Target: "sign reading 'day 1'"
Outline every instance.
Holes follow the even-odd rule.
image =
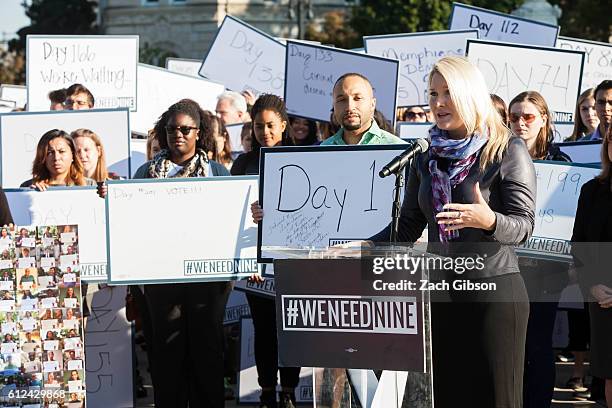
[[[559,26],[522,18],[481,8],[458,3],[453,3],[449,26],[449,30],[468,29],[478,29],[480,33],[479,38],[494,41],[498,41],[521,44],[527,44],[554,47],[556,43],[559,30]]]
[[[509,103],[515,96],[524,91],[537,91],[543,96],[554,115],[555,121],[573,121],[576,100],[579,96],[584,56],[583,52],[556,49],[552,48],[489,42],[478,40],[467,40],[467,58],[476,65],[483,74],[491,93],[496,94]]]
[[[285,73],[285,46],[267,34],[253,27],[234,17],[226,16],[218,30],[215,38],[208,52],[205,56],[198,74],[213,81],[223,83],[230,90],[238,91],[251,90],[256,94],[269,93],[282,96]]]
[[[76,83],[82,84],[94,94],[95,108],[105,108],[128,107],[132,110],[136,110],[136,92],[137,74],[136,69],[139,53],[139,36],[69,36],[27,35],[27,62],[28,110],[33,111],[49,110],[48,92],[66,87]]]
[[[367,36],[363,39],[366,53],[373,55],[399,60],[400,66],[399,84],[397,93],[399,106],[423,105],[428,103],[427,83],[429,74],[434,64],[441,58],[445,56],[465,56],[466,42],[467,38],[478,39],[478,30],[459,30],[457,31],[448,31],[385,35],[377,36]]]
[[[392,177],[381,179],[378,174],[382,167],[404,150],[406,145],[361,146],[331,146],[262,148],[260,167],[260,202],[265,214],[259,228],[259,261],[270,263],[276,256],[274,248],[323,248],[348,241],[370,238],[390,223],[394,182]]]
[[[557,44],[557,48],[579,51],[582,51],[586,53],[582,80],[582,90],[596,87],[601,81],[612,78],[612,44],[564,37],[559,37]]]
[[[333,87],[338,78],[347,73],[358,73],[368,78],[373,87],[376,100],[376,107],[391,123],[395,123],[396,99],[399,63],[397,60],[369,55],[328,47],[297,42],[287,41],[285,96],[285,101],[288,113],[315,120],[329,121],[330,113],[333,103]]]

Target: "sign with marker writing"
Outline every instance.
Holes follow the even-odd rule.
[[[391,123],[395,123],[397,85],[399,65],[397,60],[369,55],[328,47],[288,41],[287,46],[286,82],[284,95],[288,113],[310,119],[324,121],[329,121],[330,114],[333,104],[333,87],[338,78],[347,73],[358,73],[368,78],[373,87],[376,100],[376,107]]]
[[[184,98],[195,100],[205,110],[215,111],[217,96],[225,90],[224,85],[198,78],[172,72],[165,69],[144,64],[138,64],[138,111],[131,113],[131,130],[137,132],[145,134],[152,129],[159,118],[170,106]]]
[[[110,171],[126,178],[130,177],[130,148],[129,113],[126,107],[117,109],[34,112],[20,112],[0,114],[0,124],[1,182],[3,187],[19,187],[23,182],[32,178],[32,163],[36,155],[37,145],[43,134],[52,129],[60,129],[69,133],[81,128],[89,129],[99,136],[104,147],[107,165]]]
[[[556,47],[560,49],[572,50],[585,52],[585,59],[582,78],[582,91],[591,88],[595,88],[598,84],[604,80],[612,78],[612,44],[565,37],[559,37]]]
[[[226,127],[230,140],[231,151],[235,154],[244,152],[244,148],[242,145],[242,140],[241,135],[243,127],[243,124],[233,124],[231,125],[227,125]]]
[[[564,142],[566,138],[570,137],[573,131],[574,126],[574,122],[554,122],[554,142],[559,143]]]
[[[95,100],[94,108],[110,108],[127,107],[134,111],[137,107],[136,95],[137,77],[136,67],[139,54],[139,36],[81,35],[28,35],[26,47],[27,61],[26,71],[28,90],[28,111],[44,111],[49,110],[48,92],[62,88],[66,88],[75,83],[80,83],[90,90]]]
[[[0,99],[11,101],[15,101],[16,107],[24,108],[27,102],[27,90],[25,86],[18,85],[2,84],[0,87]]]
[[[198,72],[200,67],[202,63],[200,60],[193,59],[171,58],[166,58],[166,68],[170,71],[190,76],[199,77]]]
[[[285,46],[269,35],[232,16],[226,16],[218,30],[215,38],[208,52],[204,58],[198,74],[204,77],[224,84],[228,89],[239,92],[250,90],[255,94],[269,93],[282,96],[285,77]]]
[[[559,30],[559,26],[515,16],[481,8],[454,2],[451,14],[449,26],[449,30],[474,29],[479,29],[479,38],[491,41],[496,41],[520,44],[527,44],[543,46],[554,47],[556,42]]]
[[[14,109],[16,108],[16,103],[15,101],[0,99],[0,113],[6,113],[10,112]]]
[[[479,40],[467,40],[467,58],[481,70],[487,83],[490,92],[498,95],[508,104],[515,96],[524,91],[537,91],[543,96],[555,117],[555,121],[573,121],[576,100],[579,96],[584,56],[582,52],[530,46],[488,42]]]
[[[570,156],[570,157],[574,163],[601,163],[601,152],[602,142],[601,141],[583,141],[559,143],[558,146],[560,150]]]
[[[40,192],[30,189],[6,189],[5,191],[11,212],[15,223],[23,225],[78,224],[79,238],[81,277],[83,281],[106,281],[106,242],[104,241],[105,223],[104,201],[97,195],[95,187],[52,187],[48,191]]]
[[[441,58],[447,56],[465,56],[467,38],[478,39],[478,30],[459,30],[453,31],[428,32],[405,34],[396,34],[376,36],[367,36],[363,38],[366,53],[372,55],[399,60],[400,70],[397,94],[399,107],[428,104],[428,93],[427,88],[428,76],[434,64]]]
[[[517,248],[519,253],[529,255],[537,255],[564,260],[571,260],[570,249],[570,243],[579,195],[582,185],[600,173],[600,169],[576,164],[562,164],[558,162],[536,161],[535,166],[537,182],[537,189],[535,219],[535,226],[531,237],[522,245]]]
[[[245,278],[259,271],[256,256],[256,241],[257,227],[252,221],[250,205],[258,197],[257,176],[243,177],[180,178],[133,180],[112,180],[108,182],[108,193],[106,198],[108,261],[109,281],[114,284],[139,284],[202,281],[225,281]],[[180,211],[172,211],[171,221],[163,224],[150,222],[158,215],[180,207]],[[222,217],[210,218],[197,216],[197,214],[223,214]]]
[[[429,137],[429,131],[433,124],[431,123],[402,122],[401,122],[398,122],[397,127],[398,131],[397,133],[400,138],[406,140],[406,139],[427,138]]]
[[[407,148],[405,145],[361,146],[330,146],[262,148],[260,169],[260,202],[265,214],[259,228],[259,262],[271,263],[278,254],[273,250],[279,248],[323,248],[352,240],[366,239],[382,230],[390,223],[394,183],[393,176],[381,179],[378,174],[382,167]]]

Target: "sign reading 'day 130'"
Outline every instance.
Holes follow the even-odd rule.
[[[331,146],[262,148],[260,179],[260,202],[265,214],[259,229],[259,262],[270,262],[279,255],[273,254],[274,248],[303,248],[307,247],[322,248],[352,240],[366,239],[383,229],[390,222],[394,181],[392,176],[381,180],[378,174],[382,167],[404,150],[408,145],[389,145],[385,146]]]
[[[129,107],[132,111],[136,110],[136,85],[137,79],[136,66],[139,54],[139,36],[69,36],[27,35],[27,64],[28,110],[32,111],[49,110],[50,102],[48,98],[48,92],[78,83],[82,84],[94,94],[95,108],[106,108]]]

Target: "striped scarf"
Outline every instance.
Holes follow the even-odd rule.
[[[473,164],[477,161],[482,148],[486,143],[489,137],[484,137],[476,133],[463,139],[453,139],[448,136],[448,132],[433,126],[430,131],[431,142],[429,168],[432,179],[432,195],[435,214],[442,211],[445,204],[453,202],[451,190],[464,180],[468,174]],[[459,238],[458,231],[444,232],[446,225],[440,224],[438,228],[440,243]],[[438,169],[438,158],[448,159],[449,165],[446,171]]]

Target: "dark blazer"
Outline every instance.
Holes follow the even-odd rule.
[[[572,253],[576,270],[578,274],[578,278],[583,294],[590,296],[590,288],[597,284],[604,284],[612,287],[612,275],[611,271],[612,257],[612,246],[610,242],[612,235],[612,193],[610,189],[610,180],[602,182],[594,178],[583,185],[579,196],[572,237]]]
[[[520,244],[529,238],[534,227],[536,180],[534,167],[524,142],[519,137],[511,137],[507,148],[501,161],[488,165],[481,173],[478,160],[473,166],[464,181],[452,190],[452,202],[469,204],[474,202],[474,184],[479,181],[482,195],[496,215],[496,226],[494,231],[488,232],[481,229],[465,228],[459,231],[459,238],[447,248],[456,253],[468,252],[474,254],[486,255],[483,270],[472,270],[464,274],[465,278],[481,278],[519,272],[518,262],[513,246]],[[434,212],[432,200],[431,177],[428,166],[431,156],[429,151],[416,157],[409,167],[399,225],[399,242],[414,242],[419,238],[424,228],[428,225],[428,251],[438,252],[434,246],[439,242],[438,227]],[[371,239],[384,242],[389,240],[390,225]]]
[[[233,163],[231,170],[231,175],[259,175],[259,163],[260,151],[258,148],[257,150],[244,153],[239,155]]]

